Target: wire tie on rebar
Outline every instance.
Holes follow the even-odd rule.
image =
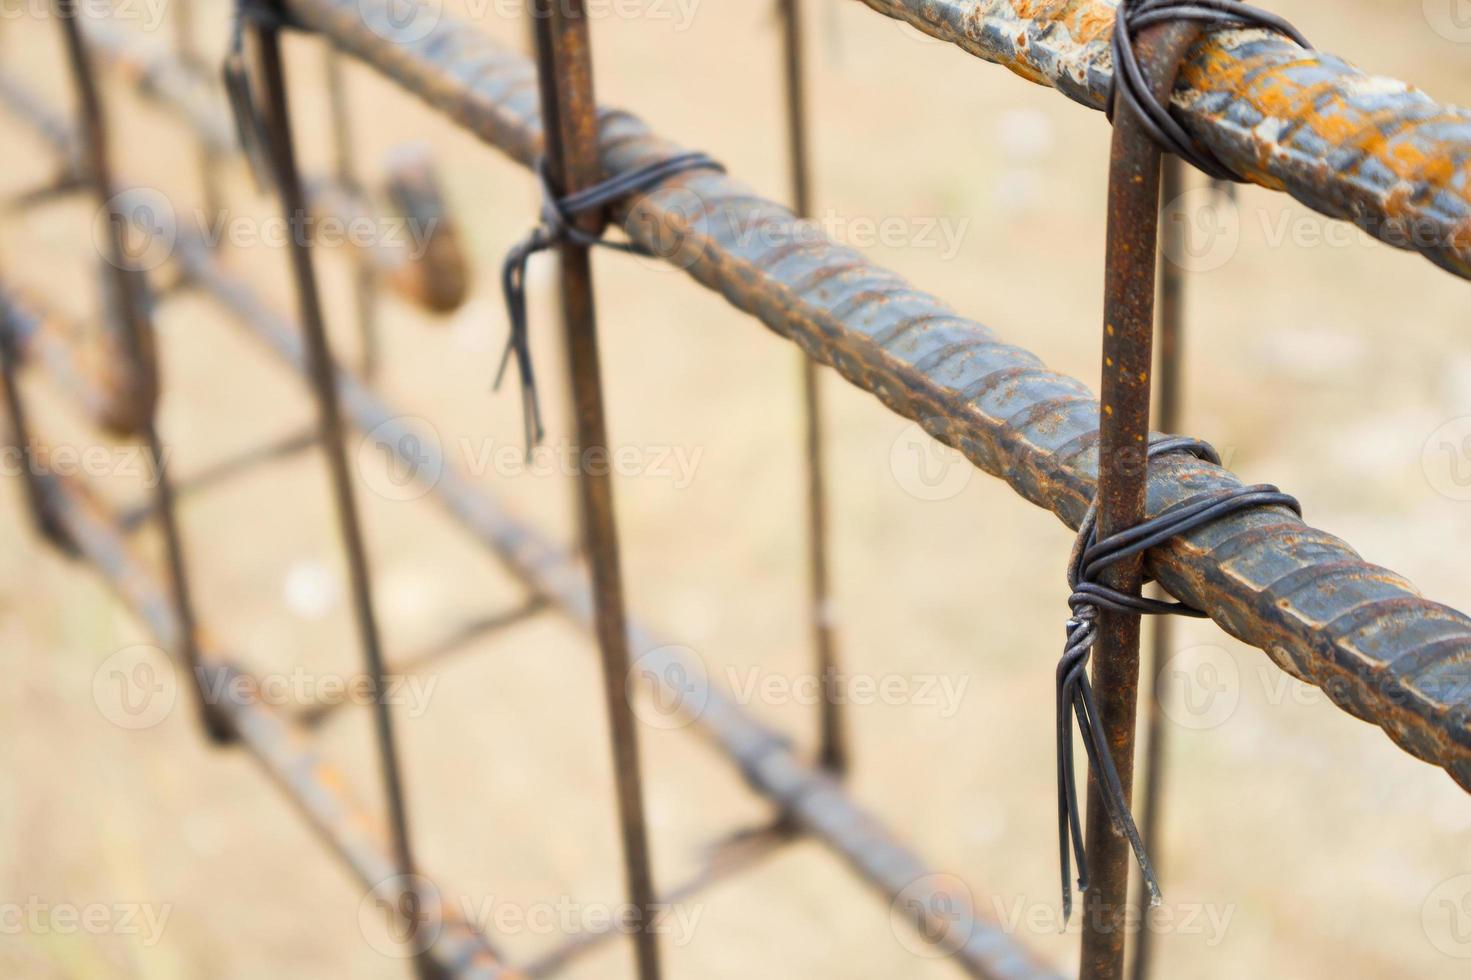
[[[572,194],[559,196],[546,169],[545,158],[537,158],[534,168],[542,190],[541,223],[509,251],[502,267],[502,285],[511,330],[495,377],[494,389],[499,390],[513,353],[517,363],[521,386],[527,459],[544,434],[529,345],[525,278],[530,256],[564,242],[587,247],[604,247],[631,254],[651,256],[656,253],[638,242],[609,240],[575,226],[575,219],[583,214],[595,213],[627,197],[650,192],[670,178],[692,170],[702,169],[725,173],[724,166],[703,152],[681,153],[617,175]]]
[[[294,26],[277,5],[269,0],[234,0],[230,27],[230,38],[222,69],[223,80],[230,106],[238,143],[245,156],[257,190],[263,192],[273,184],[266,152],[269,141],[264,121],[253,95],[250,73],[244,51],[244,28],[247,21],[277,31]]]
[[[1131,527],[1097,541],[1097,499],[1082,520],[1068,566],[1069,606],[1072,614],[1066,625],[1066,643],[1057,670],[1056,737],[1060,855],[1064,918],[1070,917],[1072,905],[1069,842],[1077,862],[1079,891],[1086,891],[1088,884],[1079,802],[1076,793],[1069,713],[1075,714],[1086,752],[1113,828],[1129,839],[1153,907],[1161,901],[1158,882],[1127,804],[1103,728],[1087,672],[1090,651],[1097,637],[1099,610],[1148,615],[1176,614],[1204,619],[1207,614],[1183,603],[1127,594],[1100,582],[1100,575],[1108,566],[1245,509],[1283,506],[1302,516],[1298,500],[1267,483],[1224,488],[1188,498]],[[1160,437],[1149,446],[1147,459],[1182,453],[1218,465],[1221,459],[1210,444],[1190,437]]]
[[[1311,49],[1312,45],[1296,28],[1280,16],[1236,0],[1124,0],[1118,5],[1112,39],[1113,89],[1109,94],[1106,109],[1109,120],[1113,118],[1116,91],[1139,119],[1143,128],[1161,148],[1173,153],[1217,180],[1240,182],[1245,180],[1228,167],[1210,150],[1190,135],[1170,113],[1167,105],[1156,98],[1142,72],[1134,48],[1135,35],[1146,27],[1179,20],[1199,21],[1214,27],[1261,28],[1285,35],[1303,47]]]

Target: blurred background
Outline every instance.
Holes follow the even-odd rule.
[[[361,892],[246,756],[202,743],[185,693],[151,725],[120,727],[93,690],[107,658],[152,639],[83,565],[66,561],[32,534],[15,477],[0,481],[0,755],[0,971],[15,977],[397,977],[407,964],[376,950]],[[1065,972],[1077,970],[1078,923],[1061,932],[1056,862],[1052,696],[1072,532],[826,371],[835,618],[846,672],[933,693],[851,705],[852,793],[939,870],[967,881],[977,908]],[[1471,969],[1471,803],[1452,782],[1206,622],[1180,621],[1162,684],[1171,690],[1166,820],[1155,849],[1169,903],[1194,915],[1156,937],[1157,977],[1465,977]],[[1193,182],[1185,210],[1200,238],[1188,280],[1186,431],[1215,443],[1243,480],[1274,482],[1301,498],[1307,518],[1449,606],[1471,608],[1464,546],[1471,533],[1471,345],[1464,343],[1467,284],[1263,189],[1242,186],[1231,201]],[[815,214],[827,232],[1091,386],[1097,378],[1108,126],[1103,117],[846,0],[806,0]],[[812,745],[814,709],[792,690],[811,669],[806,629],[799,369],[795,348],[678,273],[620,255],[595,256],[611,439],[641,460],[616,481],[630,609],[659,636],[688,648],[759,717]],[[592,640],[555,612],[542,612],[436,659],[396,716],[418,858],[444,891],[479,910],[622,901],[606,728]],[[350,105],[365,183],[379,185],[395,145],[429,146],[475,276],[463,307],[437,318],[385,297],[381,389],[516,513],[572,543],[573,483],[558,465],[518,466],[523,432],[517,393],[490,391],[506,330],[498,262],[537,217],[533,178],[366,69],[348,65]],[[221,647],[263,675],[352,675],[359,655],[321,455],[307,450],[277,460],[180,502],[200,617]],[[599,102],[633,108],[660,133],[709,152],[766,198],[787,199],[779,27],[771,2],[650,1],[600,7],[592,26]],[[959,977],[955,966],[921,954],[887,907],[819,843],[802,840],[694,898],[691,930],[663,944],[668,977]],[[179,480],[313,424],[308,390],[205,296],[183,290],[156,311],[165,388],[159,423]],[[390,660],[425,651],[465,621],[518,609],[524,591],[431,504],[399,493],[372,445],[349,440]],[[1350,0],[1334,7],[1287,0],[1272,4],[1322,48],[1455,104],[1471,101],[1471,29],[1457,0]],[[711,841],[773,816],[724,759],[688,731],[641,728],[656,877],[667,886],[696,869]],[[84,193],[4,215],[0,267],[80,321],[97,320],[96,201]],[[158,189],[181,216],[203,213],[194,138],[114,73],[102,73],[118,181]],[[0,62],[71,111],[58,25],[35,0],[5,6]],[[322,46],[311,37],[286,39],[303,170],[330,166]],[[531,265],[532,328],[552,449],[568,440],[550,259]],[[323,749],[361,798],[378,801],[368,712],[350,706],[322,725]],[[11,909],[140,905],[156,930],[13,928]],[[335,348],[349,365],[358,357],[347,248],[316,249]],[[0,194],[22,194],[54,174],[54,154],[7,112]],[[79,449],[105,440],[36,372],[24,386],[38,432]],[[284,312],[293,309],[284,248],[235,240],[222,257]],[[222,165],[232,221],[265,222],[275,207],[236,160]],[[140,44],[170,49],[169,0],[135,0],[117,16]],[[571,978],[631,976],[629,947],[619,940],[573,964]],[[519,963],[555,947],[557,935],[531,925],[495,931],[496,941]],[[223,54],[229,10],[220,0],[199,0],[195,20],[211,65]],[[476,28],[524,50],[525,21],[485,2],[470,9]],[[144,500],[138,473],[100,473],[112,500]]]

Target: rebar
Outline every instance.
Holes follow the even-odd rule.
[[[374,731],[396,872],[409,896],[414,893],[416,864],[412,853],[407,812],[390,709],[385,696],[387,674],[374,604],[372,580],[346,451],[334,377],[335,364],[328,341],[305,228],[308,214],[295,154],[278,27],[258,17],[248,20],[259,61],[259,75],[264,98],[263,118],[272,182],[291,233],[288,251],[304,339],[308,355],[309,385],[318,410],[320,447],[327,462],[338,528],[347,563],[355,623],[367,673],[374,720]]]
[[[80,32],[77,0],[56,0],[54,11],[62,29],[72,84],[77,98],[79,130],[88,175],[107,226],[105,270],[117,321],[111,332],[118,336],[122,347],[120,368],[125,372],[121,398],[112,404],[126,403],[134,428],[143,438],[153,481],[155,514],[164,544],[172,604],[179,622],[178,655],[188,670],[200,723],[212,743],[225,744],[235,737],[232,726],[206,692],[196,632],[194,605],[166,455],[156,422],[159,384],[154,335],[145,278],[127,263],[128,222],[115,194],[104,113],[93,70]],[[119,388],[112,387],[110,395],[117,399]]]
[[[657,980],[661,976],[657,936],[651,927],[657,897],[652,877],[636,723],[625,689],[630,666],[627,625],[611,475],[606,467],[582,465],[576,478],[584,546],[590,568],[605,705],[610,735],[626,888],[638,918],[633,936],[639,980]],[[564,197],[592,187],[603,179],[598,152],[598,115],[594,99],[590,37],[581,0],[541,0],[531,6],[544,132],[545,173],[552,184]],[[565,238],[558,245],[561,306],[575,421],[575,459],[607,459],[608,449],[589,247]],[[606,223],[603,215],[584,213],[574,216],[573,224],[586,234],[597,235]]]
[[[819,705],[817,758],[822,766],[841,776],[850,764],[850,750],[844,729],[840,668],[838,662],[833,600],[830,593],[827,490],[825,476],[821,376],[817,362],[799,354],[802,393],[804,468],[806,499],[808,586],[808,613],[816,673],[821,682],[823,697]],[[783,69],[792,209],[798,216],[811,217],[810,167],[800,0],[779,0],[783,43]]]
[[[1096,490],[1098,405],[1084,384],[1045,368],[1040,359],[879,266],[800,225],[790,212],[723,174],[698,173],[675,180],[668,196],[650,195],[614,213],[632,239],[679,260],[684,271],[889,406],[1076,530]],[[1471,706],[1471,617],[1423,598],[1405,578],[1364,561],[1341,540],[1286,516],[1248,512],[1152,550],[1145,558],[1146,571],[1172,595],[1206,612],[1231,635],[1261,650],[1290,675],[1319,688],[1341,709],[1379,726],[1403,750],[1446,769],[1462,785],[1471,789],[1471,730],[1458,721]],[[419,41],[400,39],[384,0],[286,0],[293,19],[327,36],[513,159],[529,166],[540,149],[532,65],[446,13]],[[604,109],[600,134],[605,173],[621,173],[681,152],[626,111]],[[1207,488],[1240,485],[1225,469],[1201,462],[1170,458],[1150,470],[1149,513]],[[690,193],[701,205],[690,214]]]
[[[1337,55],[1306,49],[1278,34],[1232,29],[1213,31],[1191,48],[1169,102],[1187,132],[1236,174],[1258,185],[1283,192],[1324,215],[1350,222],[1391,246],[1420,252],[1438,266],[1462,278],[1471,278],[1471,242],[1465,224],[1471,213],[1471,110],[1439,103],[1419,89],[1398,80],[1368,75]],[[1018,3],[1013,0],[857,0],[875,10],[1034,82],[1053,87],[1076,103],[1102,110],[1113,85],[1112,34],[1117,0],[1072,0],[1066,3]],[[326,0],[289,0],[294,7]]]

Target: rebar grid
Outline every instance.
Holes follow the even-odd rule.
[[[1101,410],[1085,388],[846,249],[796,234],[794,215],[719,173],[684,174],[610,214],[629,235],[803,348],[812,644],[826,684],[836,663],[828,607],[817,364],[827,364],[1075,528],[1096,494],[1101,532],[1124,529],[1202,490],[1238,485],[1230,473],[1202,461],[1171,458],[1145,471],[1142,448],[1149,436],[1159,152],[1122,114],[1115,119]],[[1471,787],[1471,617],[1420,598],[1402,577],[1363,562],[1343,543],[1279,510],[1246,512],[1158,547],[1110,584],[1137,593],[1146,573],[1297,677],[1325,688],[1334,702]],[[386,0],[281,0],[288,22],[365,61],[524,165],[545,156],[554,185],[569,193],[676,153],[631,115],[596,108],[585,18],[579,0],[550,3],[532,18],[539,70],[446,16],[424,38],[400,39]],[[1438,167],[1396,173],[1388,190],[1367,165],[1318,167],[1335,148],[1299,134],[1260,166],[1260,126],[1245,137],[1216,94],[1247,104],[1261,93],[1220,60],[1267,67],[1273,84],[1301,84],[1280,39],[1220,31],[1191,48],[1197,30],[1167,27],[1144,33],[1139,45],[1163,94],[1184,56],[1174,102],[1194,135],[1249,176],[1471,278],[1471,213]],[[400,669],[414,669],[471,635],[515,624],[548,603],[595,633],[600,646],[630,898],[642,915],[661,901],[649,870],[635,727],[623,688],[631,648],[678,661],[624,612],[609,480],[579,475],[588,571],[566,557],[440,459],[430,496],[529,587],[527,606],[466,624]],[[404,263],[358,256],[353,289],[366,358],[361,379],[340,370],[327,347],[306,232],[292,236],[299,321],[280,316],[183,229],[150,229],[178,235],[172,264],[314,387],[369,674],[381,685],[388,672],[376,638],[371,585],[339,430],[383,431],[403,424],[373,391],[376,296]],[[824,841],[891,900],[925,875],[925,866],[851,801],[837,780],[847,761],[834,692],[825,688],[816,766],[701,679],[694,725],[731,759],[754,790],[776,803],[784,821],[751,834],[661,900],[682,900],[805,832]],[[26,480],[38,527],[91,562],[196,680],[245,676],[196,635],[167,478],[160,472],[158,500],[129,514],[111,514],[75,480],[38,471]],[[285,718],[250,700],[200,703],[205,720],[255,754],[368,888],[414,873],[387,707],[374,699],[389,832],[322,785],[307,742],[323,710]],[[42,303],[11,282],[0,285],[5,397],[19,443],[44,447],[28,423],[14,377],[27,361],[39,364],[111,430],[141,432],[161,458],[152,416],[151,378],[147,330],[128,326],[145,307],[117,260],[121,383],[74,356]],[[1097,108],[1109,86],[1099,9],[1070,7],[1069,21],[1016,19],[984,5],[962,24],[948,0],[864,0]],[[120,37],[97,32],[92,49],[149,95],[176,109],[199,139],[207,197],[219,195],[214,169],[235,147],[217,125],[218,99],[198,74],[188,15],[178,17],[179,59],[136,60]],[[0,78],[0,99],[53,143],[62,164],[61,191],[91,184],[111,211],[126,207],[100,153],[101,108],[86,93],[85,47],[75,21],[64,18],[84,98],[83,126],[71,128],[19,80]],[[903,905],[919,931],[975,977],[1049,977],[1010,937],[948,893]],[[1121,915],[1129,878],[1127,846],[1110,831],[1090,781],[1088,850],[1098,874],[1087,898],[1103,912],[1084,921],[1083,976],[1123,976],[1123,929],[1101,928]],[[580,446],[606,446],[586,247],[562,245],[561,282]],[[1093,675],[1126,798],[1133,757],[1139,617],[1114,613],[1103,621]],[[248,17],[263,85],[273,180],[289,223],[304,229],[309,195],[291,150],[278,22]],[[1437,162],[1467,160],[1471,117],[1401,88],[1375,117]],[[518,976],[475,929],[446,908],[447,930],[415,961],[422,975]],[[795,0],[781,0],[794,209],[809,207],[799,12]],[[339,64],[327,51],[336,166],[317,203],[339,213],[366,206],[354,162]],[[1179,279],[1163,275],[1160,427],[1171,430],[1179,416]],[[125,535],[146,514],[163,519],[174,587],[165,591]],[[445,310],[463,296],[463,261],[453,247],[419,277],[460,283],[421,305]],[[1313,54],[1315,92],[1340,96],[1351,114],[1352,68]],[[580,934],[525,968],[528,976],[549,976],[612,932]],[[1161,736],[1152,718],[1144,826],[1156,824]],[[659,976],[656,936],[633,922],[639,977]],[[389,907],[414,926],[418,886],[398,880]],[[298,436],[223,468],[226,474],[309,444]],[[994,27],[1002,21],[1043,43],[1005,50]],[[676,188],[702,203],[692,212],[666,193]],[[1404,216],[1425,239],[1397,240]],[[738,234],[758,225],[767,233],[755,245]],[[1142,943],[1134,976],[1148,972]]]

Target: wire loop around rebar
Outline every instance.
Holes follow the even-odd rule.
[[[1112,564],[1244,509],[1280,505],[1302,515],[1297,499],[1266,483],[1225,488],[1191,497],[1124,531],[1097,541],[1096,502],[1084,517],[1068,565],[1069,604],[1071,611],[1064,650],[1057,669],[1056,716],[1059,842],[1064,918],[1071,915],[1072,903],[1069,843],[1077,863],[1079,891],[1088,889],[1088,877],[1074,771],[1070,713],[1076,717],[1090,764],[1113,827],[1128,839],[1139,865],[1152,905],[1161,900],[1157,879],[1126,801],[1087,674],[1090,651],[1096,639],[1098,610],[1154,615],[1179,614],[1203,619],[1207,614],[1182,603],[1133,595],[1113,589],[1099,581],[1102,571]],[[1148,459],[1173,454],[1187,454],[1219,466],[1220,458],[1212,446],[1198,439],[1177,436],[1159,439],[1149,446]]]
[[[502,265],[502,286],[511,330],[494,382],[498,390],[513,355],[516,359],[521,386],[527,456],[545,435],[530,352],[525,289],[526,270],[531,256],[565,241],[586,247],[604,247],[628,253],[649,256],[655,253],[637,242],[609,240],[579,228],[574,219],[586,214],[593,214],[631,195],[648,193],[670,178],[697,168],[725,173],[725,167],[705,153],[695,151],[676,155],[615,176],[573,194],[561,195],[553,185],[544,157],[538,159],[534,168],[542,191],[541,223],[509,251]]]
[[[271,169],[266,148],[269,136],[252,92],[250,75],[245,56],[245,28],[247,23],[277,31],[295,27],[282,8],[269,0],[233,0],[228,41],[221,72],[222,81],[230,106],[237,141],[245,157],[257,190],[263,192],[271,186]]]
[[[1117,96],[1136,113],[1143,127],[1161,148],[1178,156],[1216,180],[1244,182],[1243,178],[1228,167],[1209,149],[1192,137],[1170,113],[1168,104],[1155,97],[1145,78],[1134,49],[1135,35],[1149,26],[1179,20],[1191,20],[1217,27],[1257,27],[1281,33],[1307,49],[1313,46],[1296,28],[1280,16],[1236,0],[1122,0],[1117,9],[1112,41],[1114,90],[1108,99],[1106,111],[1112,122]]]

